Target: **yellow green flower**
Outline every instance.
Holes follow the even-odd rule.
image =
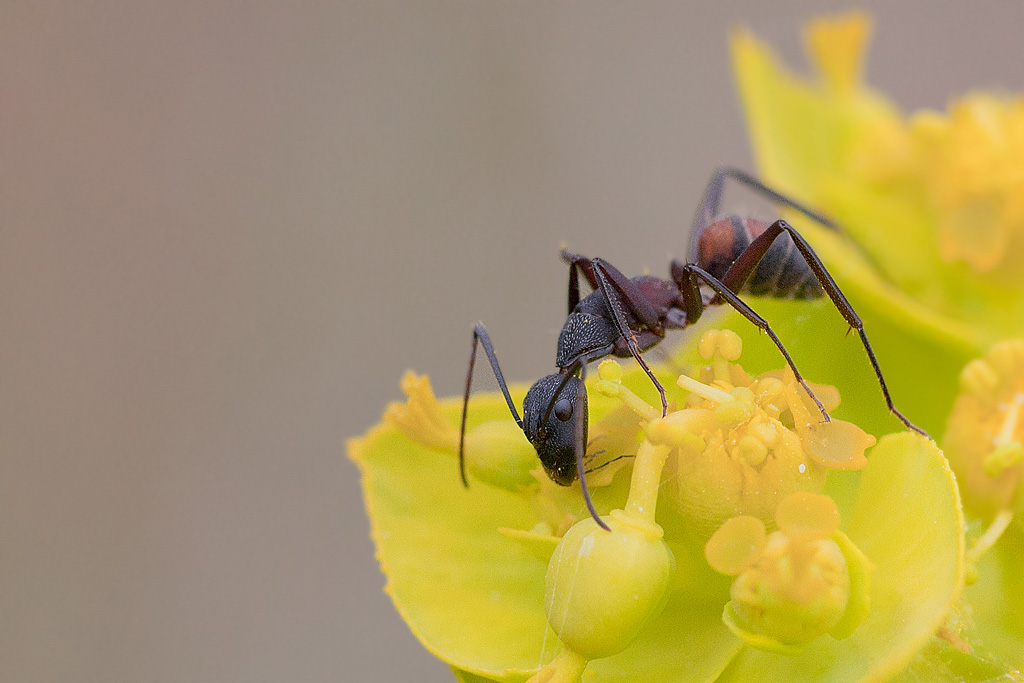
[[[465,683],[622,683],[636,681],[1018,681],[1024,662],[1024,528],[1020,480],[1024,473],[1024,342],[1017,341],[1024,313],[1024,100],[979,93],[955,101],[946,112],[905,113],[862,81],[871,22],[863,14],[811,21],[805,40],[816,74],[795,76],[747,31],[736,32],[731,46],[761,176],[772,185],[837,219],[840,233],[796,220],[864,320],[895,401],[912,420],[942,440],[949,462],[933,442],[907,431],[888,412],[864,349],[828,300],[751,302],[770,322],[833,419],[825,423],[812,399],[783,365],[774,344],[731,309],[710,312],[688,331],[667,365],[653,368],[669,395],[668,415],[644,372],[606,360],[589,380],[588,484],[607,532],[587,513],[578,484],[565,488],[550,481],[499,394],[474,395],[465,445],[470,488],[462,487],[457,459],[461,399],[436,399],[426,378],[408,374],[401,383],[408,400],[388,407],[382,424],[348,446],[360,470],[374,542],[395,605],[418,639]],[[521,405],[527,387],[515,385],[510,394]]]
[[[1018,667],[1024,664],[1024,621],[1020,618],[1024,605],[1020,590],[1020,572],[1024,567],[1024,490],[1021,480],[1024,470],[1022,442],[1024,438],[1024,416],[1020,413],[1024,400],[1024,340],[1009,340],[995,344],[984,357],[970,361],[960,375],[960,392],[950,416],[943,444],[957,477],[967,511],[975,517],[969,536],[971,543],[966,555],[969,587],[955,625],[969,643],[997,654]]]
[[[840,530],[840,515],[833,499],[822,494],[795,493],[785,497],[776,510],[774,519],[779,529],[768,536],[764,523],[756,517],[741,516],[730,519],[718,529],[705,546],[705,553],[710,565],[719,572],[736,577],[730,593],[732,599],[726,606],[724,620],[733,632],[748,642],[762,649],[787,654],[799,654],[804,646],[827,632],[839,640],[851,635],[870,612],[869,575],[873,568],[870,562]]]
[[[1024,564],[1024,542],[1020,530],[1021,433],[1017,425],[1022,390],[1019,341],[1024,323],[1024,97],[976,91],[953,100],[946,111],[906,112],[863,82],[865,55],[871,29],[870,18],[859,12],[808,23],[804,39],[813,69],[810,76],[797,75],[781,65],[775,55],[748,32],[738,31],[731,41],[738,82],[761,175],[768,182],[834,217],[842,227],[841,234],[799,223],[864,319],[869,332],[879,331],[879,354],[897,402],[941,441],[955,469],[972,522],[967,557],[970,586],[943,631],[950,642],[1011,666],[1024,666],[1024,622],[1018,571]],[[876,422],[868,415],[858,422],[873,432]],[[899,357],[910,350],[914,355],[906,365]],[[815,376],[832,381],[825,368]]]
[[[552,487],[536,464],[533,484],[507,485],[518,478],[474,477],[468,490],[461,486],[451,436],[461,407],[459,398],[437,402],[421,378],[402,381],[410,400],[387,411],[387,422],[349,446],[362,473],[372,531],[394,604],[426,647],[453,666],[462,681],[628,681],[755,680],[754,673],[768,668],[780,680],[795,680],[813,671],[820,680],[863,680],[905,669],[930,644],[962,589],[964,572],[962,519],[952,474],[934,445],[909,432],[883,439],[864,456],[874,439],[836,416],[827,428],[785,372],[750,374],[737,361],[743,347],[758,334],[749,327],[739,335],[698,325],[686,345],[697,360],[674,384],[664,368],[657,369],[675,407],[665,419],[645,374],[607,361],[588,385],[592,420],[601,435],[590,449],[593,456],[604,439],[626,449],[622,467],[592,486],[595,503],[613,532],[602,531],[588,515],[578,488]],[[806,579],[772,584],[814,597],[803,611],[790,606],[759,622],[750,609],[729,610],[732,579],[715,571],[704,556],[709,535],[735,512],[749,515],[766,533],[787,534],[796,555],[824,540],[828,548],[812,555]],[[703,496],[693,489],[681,505],[678,464],[686,459],[704,463],[686,476],[723,470],[721,487]],[[501,395],[476,395],[469,428],[490,434],[489,422],[512,422]],[[834,523],[815,526],[802,503],[804,494],[835,502]],[[762,557],[756,571],[780,579],[787,552]],[[838,590],[820,582],[821,568],[846,563]],[[837,389],[811,384],[830,408],[840,403]],[[835,430],[831,447],[815,441],[817,429]],[[779,660],[777,644],[792,645],[794,628],[800,642]],[[913,479],[913,497],[892,483]],[[503,436],[488,443],[496,449],[510,448]],[[512,387],[513,400],[522,401],[526,387]],[[505,463],[507,458],[496,455],[481,461]],[[753,478],[746,490],[733,483]]]
[[[871,24],[867,15],[855,13],[808,23],[804,37],[815,73],[803,78],[783,68],[771,51],[745,30],[734,33],[732,44],[737,77],[760,173],[768,183],[825,211],[842,225],[844,235],[824,234],[816,225],[801,225],[840,282],[862,290],[878,303],[890,302],[889,318],[905,317],[905,326],[936,334],[952,347],[974,346],[974,352],[999,339],[1017,333],[1024,322],[1024,109],[1024,98],[977,92],[955,100],[946,112],[925,110],[907,114],[861,81]]]

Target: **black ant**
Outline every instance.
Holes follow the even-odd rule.
[[[753,177],[736,169],[722,168],[715,173],[705,191],[694,220],[688,264],[673,260],[670,281],[647,275],[629,278],[604,260],[587,258],[562,250],[562,258],[569,264],[568,317],[558,339],[556,362],[559,372],[540,378],[529,390],[523,402],[523,418],[519,415],[510,396],[487,331],[481,322],[475,326],[463,403],[459,455],[460,472],[464,485],[468,486],[465,467],[464,440],[468,402],[478,342],[482,344],[514,419],[535,449],[546,472],[553,481],[566,487],[579,478],[587,509],[600,526],[607,529],[594,508],[587,486],[584,453],[587,440],[587,396],[584,383],[588,363],[609,355],[635,358],[659,391],[663,417],[668,411],[665,391],[640,354],[660,342],[668,329],[682,329],[697,322],[706,306],[727,303],[770,337],[803,387],[815,403],[827,423],[829,415],[804,380],[795,363],[768,323],[736,295],[740,292],[779,298],[813,299],[827,294],[850,326],[858,332],[890,410],[906,427],[927,436],[895,407],[861,321],[813,249],[800,234],[782,219],[770,224],[748,217],[717,215],[725,181],[730,178],[782,206],[792,209],[832,230],[839,230],[830,220],[771,189]],[[579,278],[582,272],[593,292],[580,299]]]

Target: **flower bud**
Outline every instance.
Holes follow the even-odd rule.
[[[995,344],[984,358],[974,360],[967,364],[960,375],[960,391],[949,419],[943,442],[943,448],[958,479],[966,508],[977,515],[991,519],[1003,510],[1024,513],[1024,493],[1020,484],[1024,474],[1024,413],[1024,392],[1024,340],[1011,340]]]
[[[730,519],[718,529],[705,546],[705,555],[710,565],[719,572],[737,577],[731,587],[731,601],[726,608],[722,619],[732,631],[755,647],[793,655],[805,644],[827,632],[840,639],[849,636],[864,619],[869,608],[867,576],[871,564],[839,529],[840,519],[834,501],[826,495],[799,492],[786,497],[776,511],[775,520],[780,530],[766,537],[764,523],[753,517],[743,516]]]
[[[549,623],[566,647],[588,659],[610,656],[625,649],[648,623],[660,613],[674,568],[674,558],[664,541],[661,526],[641,521],[620,510],[616,510],[604,519],[612,532],[602,529],[589,517],[578,522],[566,533],[552,556],[547,572],[545,605]]]
[[[837,544],[830,539],[800,540],[791,538],[782,532],[775,532],[769,536],[764,550],[757,564],[739,575],[732,585],[731,594],[733,610],[745,629],[766,636],[785,645],[803,645],[831,630],[845,613],[850,594],[850,582],[846,559]]]

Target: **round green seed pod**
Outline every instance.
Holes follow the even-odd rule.
[[[545,605],[549,623],[566,647],[589,659],[609,656],[624,650],[648,623],[658,615],[663,607],[675,564],[673,555],[664,541],[661,526],[635,519],[619,509],[604,518],[612,532],[601,529],[591,517],[578,522],[567,532],[553,554],[547,571]]]

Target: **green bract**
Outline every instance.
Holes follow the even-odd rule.
[[[702,544],[686,536],[668,504],[658,508],[676,566],[663,612],[641,630],[635,641],[615,656],[590,661],[587,681],[676,681],[745,680],[769,660],[773,671],[822,671],[822,680],[859,680],[873,671],[894,672],[903,668],[930,642],[962,587],[963,566],[962,523],[952,476],[937,450],[919,437],[905,434],[885,439],[869,453],[869,464],[862,473],[838,471],[830,475],[826,489],[838,502],[845,532],[873,566],[868,615],[845,641],[822,635],[794,657],[763,653],[732,634],[721,619],[729,595],[729,579],[714,572],[703,558]],[[476,481],[463,490],[452,454],[417,445],[391,427],[381,426],[351,445],[351,454],[361,469],[379,557],[389,581],[387,589],[407,622],[428,649],[461,671],[462,680],[522,681],[562,649],[546,622],[544,607],[546,560],[558,541],[535,498],[542,485],[516,494]],[[475,396],[470,413],[472,425],[509,418],[503,399],[495,394]],[[605,486],[594,487],[595,500],[602,513],[624,505],[626,467]],[[615,410],[615,405],[590,386],[592,422],[597,423]],[[621,383],[655,401],[642,373],[630,371]],[[577,488],[559,491],[578,520],[587,517]],[[461,401],[442,401],[439,411],[455,425]],[[854,375],[855,365],[845,374],[835,372],[839,386],[873,381]],[[524,387],[514,387],[513,399],[521,402]],[[743,341],[757,339],[757,332],[747,329]],[[821,356],[825,347],[807,347]],[[694,341],[702,326],[686,336]]]

